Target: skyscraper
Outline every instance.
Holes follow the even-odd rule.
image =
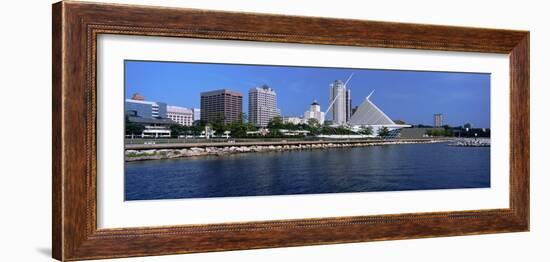
[[[333,124],[340,125],[347,123],[351,117],[351,92],[344,84],[341,80],[335,80],[329,87],[330,91],[329,98],[329,107],[332,103],[330,110]]]
[[[434,127],[442,127],[443,125],[443,115],[440,113],[436,114],[434,114]]]
[[[347,123],[350,119],[352,114],[351,97],[351,90],[346,87],[345,86],[346,90],[346,121]]]
[[[257,126],[262,127],[266,127],[273,118],[278,115],[277,104],[277,96],[275,91],[271,88],[266,85],[265,86],[253,88],[249,90],[249,105],[248,110],[249,122]]]
[[[238,92],[225,89],[210,91],[201,93],[201,98],[200,119],[205,123],[211,123],[222,118],[225,124],[229,124],[237,121],[241,121],[242,107],[242,94]]]

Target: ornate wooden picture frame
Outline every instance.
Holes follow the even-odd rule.
[[[104,4],[63,1],[53,5],[53,78],[52,82],[53,124],[53,168],[53,257],[62,261],[246,249],[432,237],[529,231],[529,31],[521,31],[336,19],[211,11],[186,9]],[[96,135],[96,66],[97,38],[99,34],[154,36],[332,45],[492,53],[508,54],[510,59],[510,155],[509,208],[467,211],[358,216],[330,218],[314,218],[257,222],[187,225],[110,229],[97,229]]]

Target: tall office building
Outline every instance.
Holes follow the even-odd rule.
[[[226,125],[237,121],[241,121],[242,107],[242,94],[238,92],[225,89],[210,91],[201,93],[201,97],[200,120],[206,123],[211,123],[221,118]]]
[[[442,127],[443,125],[443,116],[440,112],[439,114],[434,114],[434,127]]]
[[[167,108],[167,114],[168,118],[181,125],[186,126],[191,126],[193,123],[193,111],[190,109],[184,107],[172,106],[168,105]]]
[[[321,125],[323,124],[325,119],[325,115],[324,112],[322,112],[319,104],[315,99],[311,105],[309,110],[304,112],[304,119],[306,122],[310,119],[317,119],[317,120]]]
[[[351,101],[352,103],[351,96],[351,90],[346,87],[346,122],[349,122],[350,119],[352,114],[352,110]]]
[[[333,124],[340,125],[347,123],[351,117],[351,92],[344,84],[341,80],[337,80],[330,84],[329,105],[333,103],[330,112],[332,119]]]
[[[266,85],[265,86],[253,88],[249,90],[249,105],[248,110],[249,122],[259,127],[266,127],[273,118],[279,114],[277,108],[277,96],[275,91],[271,88]]]

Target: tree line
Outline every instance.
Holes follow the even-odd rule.
[[[308,131],[310,135],[314,136],[321,135],[374,135],[372,127],[366,127],[355,132],[344,126],[332,127],[326,124],[320,122],[315,118],[308,119],[306,123],[302,123],[296,124],[288,122],[284,122],[280,116],[274,117],[265,128],[268,132],[259,135],[260,128],[251,123],[249,123],[246,114],[243,113],[238,121],[226,124],[222,114],[210,123],[206,123],[199,121],[190,126],[185,126],[178,124],[173,124],[169,126],[171,132],[171,136],[175,138],[182,136],[198,136],[203,135],[207,125],[215,132],[215,135],[220,136],[229,132],[230,136],[236,138],[251,138],[256,137],[277,138],[290,137],[285,134],[284,130],[293,131]],[[131,135],[141,135],[145,128],[143,124],[131,122],[126,117],[126,134]],[[385,137],[391,134],[386,126],[378,130],[377,135]],[[296,138],[296,135],[291,136]]]

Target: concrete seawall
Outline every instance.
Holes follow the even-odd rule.
[[[360,147],[399,144],[411,144],[428,143],[447,142],[450,140],[444,139],[389,139],[387,140],[357,140],[315,141],[274,141],[266,142],[262,141],[254,142],[216,143],[192,143],[170,144],[140,144],[126,145],[125,156],[125,161],[129,162],[134,161],[169,159],[190,157],[207,156],[218,156],[241,153],[254,153],[280,151],[322,149]]]

